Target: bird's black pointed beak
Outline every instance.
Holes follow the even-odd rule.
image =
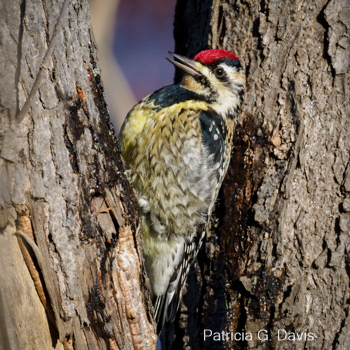
[[[184,71],[185,72],[195,77],[202,75],[202,74],[198,69],[196,65],[197,62],[184,56],[179,55],[168,51],[168,53],[174,57],[177,61],[167,58],[166,59],[177,67]]]

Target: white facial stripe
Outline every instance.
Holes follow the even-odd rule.
[[[197,69],[206,77],[210,85],[210,88],[205,86],[196,80],[191,76],[185,74],[182,84],[188,89],[209,97],[210,96],[214,97],[215,102],[209,103],[214,110],[225,118],[228,114],[233,114],[236,108],[240,103],[240,95],[245,86],[245,75],[242,70],[238,71],[235,67],[229,66],[224,63],[219,64],[218,67],[224,69],[228,78],[226,82],[220,81],[208,67],[198,62],[196,62]]]
[[[229,114],[233,113],[239,103],[240,103],[239,96],[245,85],[245,74],[239,73],[235,67],[228,66],[222,63],[218,66],[226,71],[229,81],[229,82],[224,84],[226,88],[223,88],[223,82],[216,78],[213,72],[209,71],[210,70],[205,66],[206,71],[204,73],[207,77],[211,85],[214,89],[218,96],[215,103],[212,104],[212,107],[220,114],[225,117]]]
[[[245,81],[246,83],[245,75],[240,73],[235,67],[227,66],[220,64],[219,66],[223,68],[226,72],[229,78],[232,85],[239,85],[245,87]]]

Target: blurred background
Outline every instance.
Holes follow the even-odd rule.
[[[101,70],[101,74],[105,89],[105,93],[112,121],[117,134],[128,111],[142,98],[163,86],[172,84],[175,70],[171,64],[165,60],[166,50],[174,51],[173,25],[176,0],[90,0],[91,18],[95,36],[98,46],[98,54]]]

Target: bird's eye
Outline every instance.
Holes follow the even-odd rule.
[[[217,78],[221,78],[224,77],[225,73],[224,69],[222,68],[216,68],[214,72],[214,73]]]

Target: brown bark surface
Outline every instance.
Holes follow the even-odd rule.
[[[163,349],[348,349],[350,336],[349,295],[350,207],[350,168],[349,163],[350,131],[350,4],[349,0],[301,1],[258,1],[214,0],[210,8],[210,1],[178,0],[175,22],[176,53],[192,56],[200,50],[208,48],[221,48],[235,51],[240,57],[247,74],[247,90],[234,142],[231,165],[222,188],[211,228],[191,275],[179,316],[174,324],[168,326],[162,337]],[[239,332],[243,341],[203,339],[204,328],[215,332]],[[284,330],[292,338],[278,341],[278,330]],[[257,332],[263,329],[267,330],[268,340],[258,340]],[[298,340],[296,333],[313,333],[315,337]],[[243,332],[252,334],[252,340],[244,336]]]
[[[148,290],[144,286],[144,276],[141,241],[136,217],[137,207],[133,192],[124,175],[124,169],[104,98],[95,42],[92,32],[87,1],[83,0],[72,1],[65,16],[58,43],[32,106],[21,124],[16,123],[15,116],[22,107],[33,84],[48,46],[63,2],[40,0],[1,0],[0,5],[1,26],[0,31],[0,276],[0,350],[22,349],[155,349],[157,337],[154,332],[149,306]]]
[[[190,56],[207,47],[229,49],[237,52],[247,73],[247,92],[234,142],[231,166],[222,189],[210,230],[190,277],[186,294],[176,322],[164,329],[162,336],[163,349],[347,349],[350,336],[349,295],[350,206],[349,127],[350,6],[348,0],[310,1],[212,1],[179,0],[175,20],[176,52]],[[94,42],[86,0],[73,1],[66,16],[58,44],[32,107],[21,124],[15,124],[15,116],[26,100],[48,46],[62,3],[47,1],[2,1],[0,5],[0,84],[0,349],[153,349],[156,341],[149,309],[149,298],[144,283],[141,240],[137,225],[135,197],[124,176],[124,170],[104,99]],[[252,340],[203,340],[203,330],[252,333]],[[318,337],[313,340],[277,341],[278,329],[294,333],[313,333]],[[257,331],[267,329],[269,340],[259,341]]]

